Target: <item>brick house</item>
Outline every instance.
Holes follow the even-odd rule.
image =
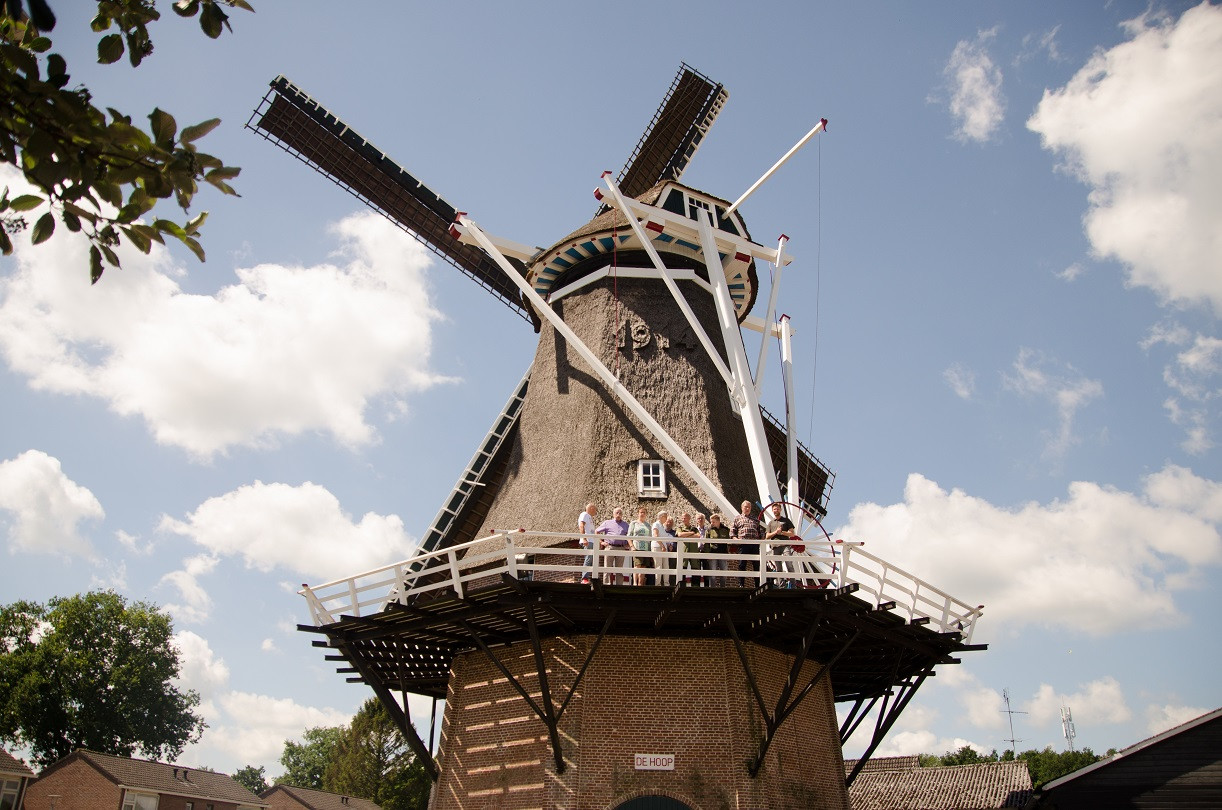
[[[849,790],[850,803],[853,810],[982,810],[995,808],[1022,807],[1031,795],[1032,784],[1026,763],[1022,761],[994,762],[954,766],[920,767],[916,756],[872,758],[856,777]],[[851,772],[856,760],[846,760],[846,774]]]
[[[33,779],[35,774],[25,763],[9,754],[6,750],[0,749],[0,810],[21,810],[27,786]]]
[[[27,791],[23,810],[264,810],[268,805],[228,775],[151,761],[122,757],[81,749],[45,768]]]
[[[260,796],[270,810],[380,810],[379,806],[370,800],[321,791],[285,785],[275,785],[262,792]]]

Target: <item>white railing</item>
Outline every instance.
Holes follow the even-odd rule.
[[[304,585],[300,593],[306,598],[314,625],[320,627],[337,621],[342,615],[367,616],[420,595],[449,590],[462,597],[472,582],[505,575],[526,580],[551,573],[576,581],[584,574],[633,583],[635,574],[654,574],[662,580],[659,584],[671,585],[677,577],[725,577],[732,585],[743,579],[753,586],[768,580],[781,586],[842,588],[856,583],[858,596],[877,606],[894,604],[894,610],[943,632],[960,632],[968,644],[984,606],[970,606],[865,550],[860,542],[834,541],[804,542],[804,552],[780,553],[784,547],[761,542],[758,552],[740,549],[740,553],[686,553],[683,538],[678,538],[675,552],[553,546],[556,541],[578,541],[582,534],[517,531],[502,532],[457,546],[418,555],[410,559],[350,577],[315,586]],[[752,561],[758,570],[721,570],[702,566],[724,560],[728,567]],[[632,568],[633,556],[653,559],[654,568]],[[478,546],[499,539],[504,545],[487,551],[478,551]],[[593,557],[591,566],[583,564],[587,555]]]

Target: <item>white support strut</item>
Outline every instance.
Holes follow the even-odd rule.
[[[768,445],[758,398],[752,384],[746,354],[724,270],[721,266],[713,235],[712,212],[704,211],[699,221],[702,250],[710,279],[714,286],[716,308],[727,353],[731,360],[740,387],[741,401],[736,402],[742,419],[759,498],[764,505],[781,499]]]
[[[622,194],[611,173],[607,171],[602,176],[611,194],[611,202],[622,213],[657,270],[672,296],[730,391],[732,399],[738,399],[737,385],[734,378],[716,350],[706,332],[675,282],[638,220],[628,208]]]
[[[780,283],[782,267],[779,263],[775,265],[775,271],[772,282],[767,310],[765,317],[765,323],[771,324],[774,316]],[[755,373],[754,386],[758,397],[766,365],[768,339],[769,333],[765,332],[762,339]],[[789,238],[783,233],[779,238],[777,252],[778,257],[783,254],[783,249]]]
[[[457,220],[465,231],[498,265],[506,275],[522,292],[541,316],[546,319],[584,361],[610,392],[622,402],[693,480],[713,503],[727,515],[735,514],[738,510],[632,394],[620,382],[563,320],[510,263],[483,231],[465,215],[460,214]]]
[[[821,131],[826,131],[827,119],[825,118],[820,121],[742,195],[726,211],[727,216],[736,210],[739,206],[743,202],[765,182],[786,162],[814,136]]]
[[[783,315],[780,319],[779,325],[781,333],[780,338],[784,387],[785,391],[787,448],[786,460],[787,474],[787,501],[791,504],[788,508],[790,513],[789,518],[797,525],[800,517],[797,512],[800,499],[798,453],[798,443],[794,420],[796,411],[793,381],[793,365],[790,320],[788,315]]]

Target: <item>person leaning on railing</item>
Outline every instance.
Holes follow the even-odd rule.
[[[700,571],[701,567],[701,562],[696,556],[699,552],[700,541],[703,536],[703,531],[698,529],[693,525],[691,513],[683,512],[679,524],[676,528],[677,536],[682,543],[684,555],[683,569]],[[684,584],[699,584],[699,575],[693,577],[684,574],[683,579]]]
[[[651,545],[652,528],[648,518],[648,509],[642,505],[638,510],[638,518],[630,524],[628,533],[631,538],[632,549],[635,553],[633,557],[633,565],[636,570],[635,577],[635,585],[642,586],[648,584],[647,579],[653,575],[645,573],[655,567],[652,557],[640,555],[649,553]]]
[[[624,584],[630,584],[630,576],[628,566],[628,522],[624,521],[622,508],[616,507],[613,511],[613,517],[600,524],[595,530],[596,534],[603,535],[602,546],[610,551],[605,558],[606,570],[603,581],[607,585],[615,584],[615,573],[617,569],[620,571]]]
[[[727,545],[724,541],[730,537],[730,529],[723,524],[720,513],[715,512],[710,515],[710,524],[705,534],[706,540],[703,547],[704,552],[720,555],[730,553]],[[721,575],[715,575],[705,578],[712,587],[724,587],[726,583],[727,560],[723,557],[715,557],[708,563],[711,570],[720,571]]]
[[[739,546],[742,554],[756,554],[755,559],[749,559],[741,561],[739,569],[745,574],[749,571],[759,572],[759,562],[758,555],[763,532],[761,524],[752,514],[754,506],[750,500],[744,500],[741,505],[741,512],[734,520],[730,528],[730,538],[739,540]],[[751,578],[744,576],[738,579],[740,585],[751,586]]]

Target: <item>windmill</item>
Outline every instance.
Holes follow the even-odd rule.
[[[802,537],[820,539],[833,473],[759,404],[765,353],[752,372],[740,330],[750,327],[779,342],[785,367],[792,366],[789,318],[775,319],[778,285],[772,285],[764,319],[750,315],[760,291],[757,261],[781,269],[791,261],[783,235],[773,249],[753,241],[734,203],[678,182],[728,97],[723,87],[683,64],[620,176],[603,173],[595,218],[543,249],[492,236],[282,76],[276,79],[248,125],[398,224],[533,324],[539,336],[535,359],[434,520],[416,558],[304,591],[327,658],[378,694],[436,780],[432,806],[540,806],[653,806],[846,807],[840,745],[876,707],[875,729],[863,763],[934,667],[966,649],[980,611],[929,587],[851,544],[813,543],[803,559],[782,563],[764,546],[750,588],[639,587],[574,583],[583,555],[568,532],[583,504],[721,512],[729,522],[743,499],[762,505],[784,502]],[[436,758],[406,716],[407,693],[447,700],[442,739]],[[838,728],[834,701],[852,703]],[[605,568],[610,558],[599,551],[593,565]]]

